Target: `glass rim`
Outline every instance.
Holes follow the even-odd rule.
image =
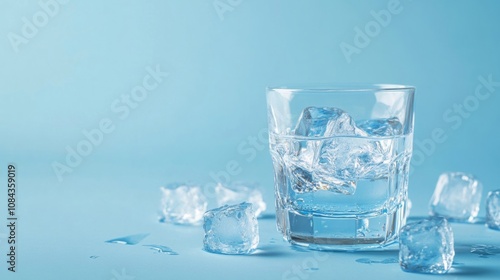
[[[273,91],[278,92],[282,94],[287,94],[303,92],[318,92],[316,93],[325,92],[360,92],[383,91],[397,91],[406,90],[415,91],[416,88],[413,86],[398,84],[381,84],[359,83],[339,83],[337,84],[330,84],[314,86],[270,86],[266,87],[267,92],[271,92]]]

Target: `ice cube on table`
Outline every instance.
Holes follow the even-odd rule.
[[[500,189],[492,191],[491,190],[488,194],[486,202],[486,223],[489,228],[493,229],[500,230]]]
[[[236,182],[231,184],[224,184],[218,183],[215,188],[215,192],[218,206],[228,205],[232,205],[240,203],[245,202],[251,203],[254,211],[258,218],[262,212],[266,210],[266,204],[263,199],[262,193],[255,184],[240,182]]]
[[[227,205],[207,211],[204,215],[204,223],[203,225],[205,233],[204,242],[204,249],[209,252],[223,254],[248,254],[252,252],[257,248],[259,241],[258,223],[251,204],[249,203],[243,203],[235,205]]]
[[[363,133],[357,129],[355,123],[349,114],[339,108],[331,107],[307,107],[302,112],[296,127],[295,130],[295,135],[313,137],[324,137],[354,135],[358,132]]]
[[[403,127],[401,123],[397,117],[391,117],[393,118],[377,119],[371,119],[360,121],[356,123],[357,127],[365,132],[370,136],[392,136],[399,135],[403,134]]]
[[[181,183],[174,183],[161,188],[162,195],[160,212],[161,212],[160,222],[168,222],[176,224],[195,225],[200,224],[204,214],[207,209],[208,202],[200,187]]]
[[[477,216],[479,211],[482,192],[482,184],[472,175],[459,172],[448,172],[440,175],[433,195],[430,201],[430,214],[433,216],[439,216],[447,218],[451,221],[464,222],[473,222]]]
[[[410,272],[438,274],[442,274],[448,272],[452,265],[455,253],[454,248],[454,241],[453,232],[445,218],[434,217],[417,222],[408,224],[401,229],[399,239],[399,260],[401,268],[405,271]]]

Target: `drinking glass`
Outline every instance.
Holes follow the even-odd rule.
[[[326,87],[292,88],[280,87],[267,89],[268,119],[271,157],[273,161],[274,171],[277,228],[291,244],[319,250],[361,250],[384,247],[397,241],[399,230],[406,223],[408,182],[413,136],[413,104],[415,88],[410,86],[381,84],[349,84]]]

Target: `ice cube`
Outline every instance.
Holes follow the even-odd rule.
[[[401,268],[405,271],[422,273],[441,274],[448,272],[452,265],[455,253],[454,248],[454,242],[453,231],[444,218],[430,218],[414,223],[408,224],[403,227],[400,232],[399,243],[399,260]]]
[[[394,140],[390,139],[384,139],[350,138],[335,138],[333,139],[325,140],[320,149],[318,158],[319,170],[327,174],[331,174],[340,179],[351,181],[356,181],[360,179],[368,179],[372,180],[387,177],[389,172],[389,166],[391,162],[393,152],[393,144]]]
[[[412,202],[408,197],[406,201],[404,204],[405,209],[404,216],[404,220],[406,221],[410,215],[410,212],[412,208]]]
[[[297,141],[293,143],[291,150],[290,156],[292,156],[286,160],[290,160],[307,167],[312,168],[315,162],[316,158],[316,154],[318,150],[318,146],[321,141],[305,140],[303,141]]]
[[[291,169],[291,177],[296,179],[298,191],[309,191],[324,190],[351,195],[355,192],[358,179],[367,179],[372,180],[382,178],[387,178],[394,148],[394,139],[367,139],[370,133],[374,136],[393,136],[402,132],[402,126],[397,118],[367,120],[360,123],[366,131],[357,127],[352,118],[343,110],[332,107],[308,107],[303,110],[295,130],[295,135],[312,137],[331,137],[327,139],[299,141],[295,147],[295,151],[290,159],[286,161],[295,163],[287,166],[298,166]]]
[[[204,214],[207,209],[208,202],[205,196],[204,196],[200,187],[196,186],[178,183],[174,183],[161,188],[162,195],[161,204],[161,215],[160,220],[166,222],[178,224],[196,225],[201,223]]]
[[[465,222],[474,222],[479,210],[482,192],[482,184],[472,175],[459,172],[453,172],[451,173],[444,173],[440,175],[433,195],[430,202],[430,214],[434,216],[439,216],[444,217],[452,221]]]
[[[328,137],[344,135],[354,136],[358,130],[352,118],[344,111],[338,108],[330,107],[307,107],[302,112],[300,116],[294,132],[296,136],[317,137]],[[296,156],[291,160],[299,162],[298,164],[307,169],[312,170],[316,162],[321,142],[316,140],[305,140],[296,142],[293,146],[293,150],[292,155]]]
[[[353,194],[356,188],[357,182],[362,179],[374,180],[388,177],[390,164],[393,160],[394,148],[394,140],[390,139],[372,139],[356,137],[339,137],[324,140],[318,152],[318,160],[315,168],[315,174],[325,182],[334,182],[335,188],[330,188],[345,194]]]
[[[289,169],[288,168],[289,176],[288,174],[290,180],[292,189],[297,193],[312,192],[318,190],[315,181],[314,181],[312,172],[305,169],[299,166],[291,165]]]
[[[373,180],[387,177],[389,172],[389,166],[394,159],[393,155],[395,152],[395,139],[379,138],[372,137],[394,136],[402,134],[402,125],[397,118],[390,118],[388,119],[371,119],[362,121],[358,123],[356,136],[364,136],[362,137],[352,137],[336,138],[329,140],[325,140],[319,152],[319,161],[320,165],[335,169],[336,177],[353,181],[361,179],[368,179]],[[359,131],[364,131],[365,135],[360,134]],[[326,171],[331,174],[331,169]]]
[[[322,170],[318,170],[314,176],[317,183],[316,189],[320,190],[324,190],[332,192],[339,193],[347,195],[354,195],[357,185],[356,181],[348,179],[342,179],[338,178],[331,174]]]
[[[354,194],[356,186],[355,182],[348,180],[343,180],[335,177],[335,174],[333,174],[327,170],[321,170],[301,161],[297,157],[289,156],[285,156],[284,159],[287,171],[287,176],[290,182],[291,187],[295,193],[301,193],[314,192],[320,190],[324,190],[338,193],[349,194],[347,195]]]
[[[216,197],[218,206],[222,206],[227,204],[230,205],[246,202],[251,203],[255,214],[259,217],[262,212],[266,210],[266,204],[263,199],[262,192],[256,187],[258,186],[252,184],[239,182],[236,182],[231,184],[225,185],[218,183],[215,188]]]
[[[372,119],[360,121],[356,123],[357,127],[362,130],[366,132],[370,136],[390,136],[401,135],[403,131],[403,127],[398,118],[392,117],[393,118],[379,119]]]
[[[344,180],[337,178],[331,174],[327,172],[323,173],[319,170],[312,171],[300,166],[296,166],[292,165],[288,170],[289,172],[288,176],[291,183],[292,189],[297,193],[303,193],[312,192],[320,190],[323,190],[350,195],[354,194],[356,187],[356,183],[352,181],[348,180]]]
[[[259,242],[258,224],[251,203],[242,203],[235,205],[227,205],[207,211],[204,215],[204,228],[205,232],[204,243],[204,249],[209,252],[224,254],[249,254],[255,250]]]
[[[295,135],[313,137],[327,137],[343,135],[355,135],[358,130],[352,118],[344,111],[338,108],[330,107],[308,107],[303,110],[295,129]]]
[[[486,219],[486,224],[487,224],[489,228],[493,229],[500,230],[500,189],[492,191],[491,190],[488,194],[486,204],[486,210],[487,214]]]

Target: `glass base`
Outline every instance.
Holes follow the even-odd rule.
[[[287,210],[281,211],[281,217],[278,217],[278,228],[282,231],[284,238],[294,245],[304,247],[314,250],[341,251],[380,250],[394,244],[398,239],[399,230],[405,223],[404,211],[402,205],[391,212],[387,213],[367,215],[347,216],[324,216],[312,213],[301,213]]]

